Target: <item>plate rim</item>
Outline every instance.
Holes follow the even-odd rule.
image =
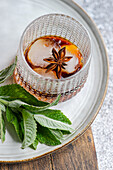
[[[91,125],[95,119],[97,115],[98,114],[101,107],[105,98],[107,92],[109,77],[109,59],[106,48],[103,38],[100,32],[92,18],[88,15],[84,9],[73,0],[72,0],[68,2],[68,0],[60,0],[69,5],[70,4],[74,5],[73,6],[73,8],[74,10],[75,6],[79,9],[78,10],[83,12],[88,19],[93,25],[96,31],[94,32],[97,32],[99,36],[99,38],[100,38],[105,51],[105,54],[107,62],[106,65],[107,63],[107,78],[105,88],[102,99],[101,100],[96,112],[95,113],[93,117],[86,127],[76,136],[68,142],[57,148],[53,150],[46,153],[42,154],[41,155],[26,159],[21,160],[7,161],[1,161],[0,159],[0,163],[21,163],[30,161],[38,159],[45,156],[58,150],[68,145],[79,138],[81,136],[82,136]]]

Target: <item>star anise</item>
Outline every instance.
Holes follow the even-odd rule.
[[[57,73],[56,74],[57,78],[60,79],[61,77],[62,69],[65,69],[65,67],[63,67],[68,65],[64,62],[66,62],[71,61],[69,60],[73,57],[69,56],[65,56],[66,51],[66,47],[64,47],[57,52],[54,47],[52,50],[52,53],[53,57],[51,57],[43,59],[45,61],[50,63],[50,64],[46,66],[46,73],[53,70]]]

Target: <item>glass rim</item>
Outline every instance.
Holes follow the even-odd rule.
[[[33,20],[31,20],[33,21],[29,23],[22,34],[20,41],[20,44],[19,45],[21,57],[23,58],[24,62],[26,65],[26,66],[31,73],[38,78],[42,78],[42,79],[47,80],[58,81],[56,82],[63,81],[61,82],[68,80],[69,80],[76,76],[82,72],[83,72],[83,71],[86,67],[90,61],[91,59],[92,47],[90,34],[89,33],[84,26],[85,25],[83,25],[78,21],[72,17],[64,14],[52,13],[50,14],[41,15],[40,17],[39,17]],[[90,42],[90,53],[86,62],[80,70],[74,74],[68,77],[61,79],[53,79],[49,77],[45,77],[39,74],[32,69],[27,62],[24,55],[23,48],[23,40],[25,33],[27,30],[34,22],[43,17],[47,17],[45,16],[61,16],[69,18],[73,20],[78,23],[82,28],[83,26],[83,28],[87,34]]]

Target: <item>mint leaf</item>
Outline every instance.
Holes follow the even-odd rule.
[[[30,147],[35,150],[37,149],[38,141],[37,136],[36,138],[33,143],[32,143]]]
[[[71,125],[72,124],[70,120],[59,110],[48,109],[40,112],[35,113],[38,114],[40,114],[48,117],[52,119],[60,121],[64,123],[70,124]]]
[[[49,118],[43,115],[37,114],[38,115],[34,115],[34,117],[39,124],[45,127],[53,129],[66,130],[73,131],[73,129],[68,125],[62,122]]]
[[[28,105],[28,104],[23,102],[19,100],[17,100],[9,101],[0,97],[0,100],[1,104],[8,106],[12,108],[16,108],[16,109],[20,108],[20,106],[24,105]],[[3,96],[2,95],[2,97],[3,97]]]
[[[20,106],[24,105],[28,105],[28,104],[23,102],[19,100],[12,100],[14,101],[10,101],[8,104],[9,107],[13,108],[17,108],[17,110]]]
[[[38,124],[37,127],[37,138],[39,142],[50,146],[51,144],[53,146],[61,144],[60,140],[58,140],[54,134],[53,135],[52,131],[49,131],[51,130],[45,127],[42,127],[42,126]]]
[[[38,141],[37,136],[34,141],[30,146],[32,149],[36,150],[37,149]],[[24,124],[23,120],[19,123],[20,125],[21,129],[22,133],[21,131],[23,137],[24,135]]]
[[[2,144],[5,140],[5,124],[2,111],[0,107],[0,138],[2,142]]]
[[[21,101],[22,100],[18,100],[8,101],[5,99],[0,98],[0,102],[6,105],[7,106],[11,107],[12,108],[17,108],[17,109],[21,106],[22,106],[28,110],[31,111],[36,112],[40,111],[45,110],[49,107],[56,105],[57,105],[60,98],[60,96],[58,96],[56,100],[54,102],[49,104],[45,106],[40,107],[36,106],[33,106]]]
[[[4,113],[5,111],[6,110],[4,105],[1,103],[0,104],[0,108]]]
[[[56,129],[52,130],[54,129],[49,129],[54,135],[57,139],[62,139],[63,137],[63,135],[61,131],[59,130],[54,130]]]
[[[40,111],[43,111],[49,108],[50,107],[57,105],[59,101],[61,95],[59,95],[56,99],[56,100],[52,102],[54,103],[51,103],[45,106],[39,107],[28,105],[24,104],[26,105],[22,104],[22,105],[25,109],[31,112],[36,113]]]
[[[8,77],[12,76],[17,62],[17,58],[16,56],[15,61],[13,64],[6,68],[0,71],[0,84],[4,82]]]
[[[18,120],[14,112],[8,107],[7,107],[6,111],[6,115],[7,121],[13,125],[18,136],[21,141],[22,141],[23,137],[22,138],[21,128]]]
[[[38,106],[44,106],[48,104],[48,103],[37,100],[34,96],[27,92],[24,88],[17,84],[12,84],[10,85],[1,86],[0,89],[0,96],[2,96],[2,98],[7,97],[7,100],[10,101],[15,99],[20,100],[23,102],[27,103],[31,105]]]
[[[10,102],[1,98],[0,99],[0,104],[1,102],[3,106],[4,105],[8,106],[9,103]]]
[[[25,112],[27,111],[23,109],[22,112],[24,124],[24,139],[22,145],[22,147],[23,149],[27,147],[28,146],[30,146],[34,141],[36,137],[36,123],[34,119],[33,115],[28,112]]]

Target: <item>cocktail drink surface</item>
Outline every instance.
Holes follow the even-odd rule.
[[[73,44],[69,41],[61,37],[53,36],[46,36],[37,39],[30,44],[26,49],[24,53],[25,57],[26,60],[30,67],[37,73],[45,77],[51,78],[54,79],[62,79],[70,76],[74,74],[80,70],[82,68],[83,64],[83,58],[81,53],[77,46]]]

